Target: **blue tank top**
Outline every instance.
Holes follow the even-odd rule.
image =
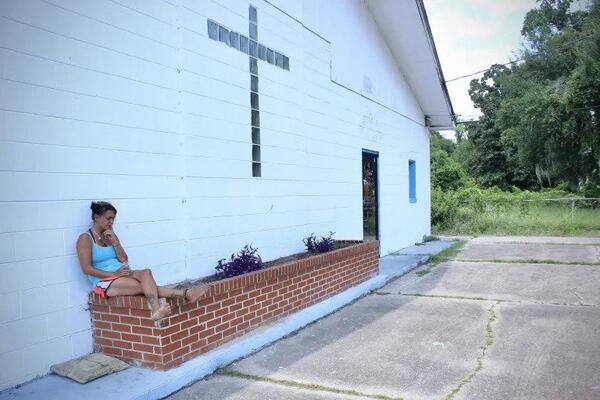
[[[90,232],[86,232],[92,239],[92,258],[91,263],[93,267],[108,272],[115,272],[120,268],[122,263],[118,260],[116,252],[113,246],[101,246],[96,243]],[[90,275],[86,275],[94,287],[102,278]]]

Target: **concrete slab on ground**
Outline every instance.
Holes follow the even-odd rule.
[[[494,337],[494,343],[488,350],[483,361],[483,367],[470,383],[465,385],[455,399],[460,400],[478,399],[483,400],[517,399],[538,400],[589,400],[600,399],[600,342],[598,335],[600,328],[600,308],[596,307],[533,305],[504,303],[494,307],[498,319],[492,326]]]
[[[514,243],[525,243],[548,244],[577,244],[596,245],[600,245],[600,237],[588,237],[566,236],[479,236],[471,239],[470,244],[491,244]]]
[[[479,263],[454,261],[437,265],[421,278],[417,273],[428,266],[417,269],[402,279],[394,281],[377,291],[385,293],[394,293],[477,298],[495,300],[541,302],[552,304],[589,305],[600,305],[600,266],[547,264],[505,263]]]
[[[402,249],[391,254],[392,255],[431,255],[436,254],[453,245],[455,241],[445,240],[435,240],[431,241],[422,243]]]
[[[439,399],[450,393],[466,374],[475,368],[485,337],[485,328],[493,302],[406,297],[402,296],[371,295],[313,324],[294,335],[278,342],[243,360],[234,363],[228,368],[241,373],[355,391],[367,395],[378,395],[416,399]]]
[[[456,256],[456,260],[475,260],[479,261],[490,260],[522,261],[545,260],[551,260],[555,262],[572,263],[600,263],[600,246],[573,244],[568,245],[539,243],[509,243],[487,244],[474,243],[470,242]]]
[[[489,242],[472,242],[468,248],[492,260],[508,255],[521,257],[525,260],[547,258],[550,263],[520,262],[468,262],[452,261],[435,266],[425,265],[419,269],[427,274],[408,273],[376,292],[243,360],[230,365],[227,369],[246,374],[244,379],[275,379],[357,391],[358,398],[375,395],[418,400],[447,398],[460,399],[502,400],[507,399],[587,400],[600,398],[600,384],[597,377],[600,369],[600,341],[597,334],[600,328],[600,266],[565,264],[565,260],[590,260],[594,250],[591,244],[553,242],[546,238],[504,238],[493,245]],[[394,257],[386,257],[386,269],[393,271]],[[305,398],[318,393],[310,389]]]
[[[92,353],[79,358],[51,366],[51,371],[61,376],[70,378],[80,383],[86,383],[102,376],[129,368],[128,364],[120,360],[102,353]]]
[[[418,266],[428,261],[429,256],[417,255],[390,255],[380,259],[380,274],[392,277],[399,277],[412,270]]]
[[[289,385],[258,381],[220,375],[214,375],[189,387],[185,388],[169,397],[169,399],[176,400],[261,400],[275,399],[296,400],[361,400],[353,395],[338,394],[329,392],[323,390],[307,389],[295,387]]]

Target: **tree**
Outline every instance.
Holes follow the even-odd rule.
[[[571,118],[567,126],[568,130],[581,132],[581,151],[583,179],[584,183],[600,184],[600,2],[595,2],[590,11],[589,16],[583,25],[581,37],[586,38],[576,45],[577,64],[566,83],[566,104],[571,113]]]
[[[507,188],[509,179],[508,175],[506,155],[501,143],[501,133],[495,126],[496,115],[502,100],[503,92],[499,77],[510,72],[505,66],[496,64],[483,74],[482,78],[471,80],[469,94],[476,108],[480,109],[483,114],[477,123],[471,124],[468,131],[468,136],[473,145],[472,162],[470,172],[480,186],[496,186]]]
[[[430,131],[430,148],[432,153],[436,150],[441,150],[445,151],[449,156],[454,152],[455,147],[455,143],[448,139],[442,136],[439,132],[435,131]]]
[[[598,121],[592,105],[599,99],[598,56],[598,3],[594,5],[592,12],[582,12],[570,13],[568,7],[572,1],[541,0],[539,9],[528,12],[522,32],[529,47],[525,52],[525,62],[511,68],[511,73],[500,77],[504,93],[496,114],[495,126],[501,133],[501,140],[514,181],[521,187],[526,186],[533,171],[539,184],[549,186],[562,181],[566,182],[571,190],[577,190],[582,184],[598,176]]]
[[[548,40],[552,39],[558,34],[566,31],[570,28],[580,31],[588,13],[584,11],[569,12],[574,0],[538,0],[539,7],[531,10],[527,13],[521,30],[521,34],[524,38],[526,49],[530,49],[534,55],[544,50]]]
[[[588,10],[572,11],[572,0],[538,0],[538,6],[527,13],[522,29],[523,47],[519,62],[508,68],[502,65],[493,65],[481,78],[471,81],[469,93],[474,104],[483,113],[478,122],[466,124],[467,140],[455,147],[452,157],[465,167],[481,187],[497,186],[504,189],[512,187],[531,188],[537,186],[552,186],[565,181],[571,190],[578,190],[584,183],[600,183],[600,1],[594,1]]]
[[[462,166],[449,155],[453,153],[456,145],[450,140],[442,137],[439,132],[432,131],[430,135],[430,141],[431,155],[430,159],[431,175],[431,186],[445,192],[451,190],[455,190],[467,186],[469,183],[467,174]]]

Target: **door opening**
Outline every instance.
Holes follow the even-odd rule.
[[[375,240],[379,238],[378,187],[378,153],[367,150],[363,150],[362,157],[362,178],[363,200],[363,240]]]

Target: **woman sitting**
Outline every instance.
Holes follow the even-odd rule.
[[[128,267],[128,257],[117,236],[112,229],[116,216],[117,210],[111,203],[98,201],[91,203],[92,217],[92,225],[89,230],[79,236],[77,243],[77,252],[82,271],[92,283],[94,292],[105,298],[111,296],[144,294],[148,300],[151,310],[151,318],[156,321],[160,320],[171,314],[170,304],[160,304],[159,297],[169,298],[178,297],[184,298],[190,302],[195,302],[209,289],[206,284],[187,289],[175,289],[157,286],[150,269],[133,270]]]

